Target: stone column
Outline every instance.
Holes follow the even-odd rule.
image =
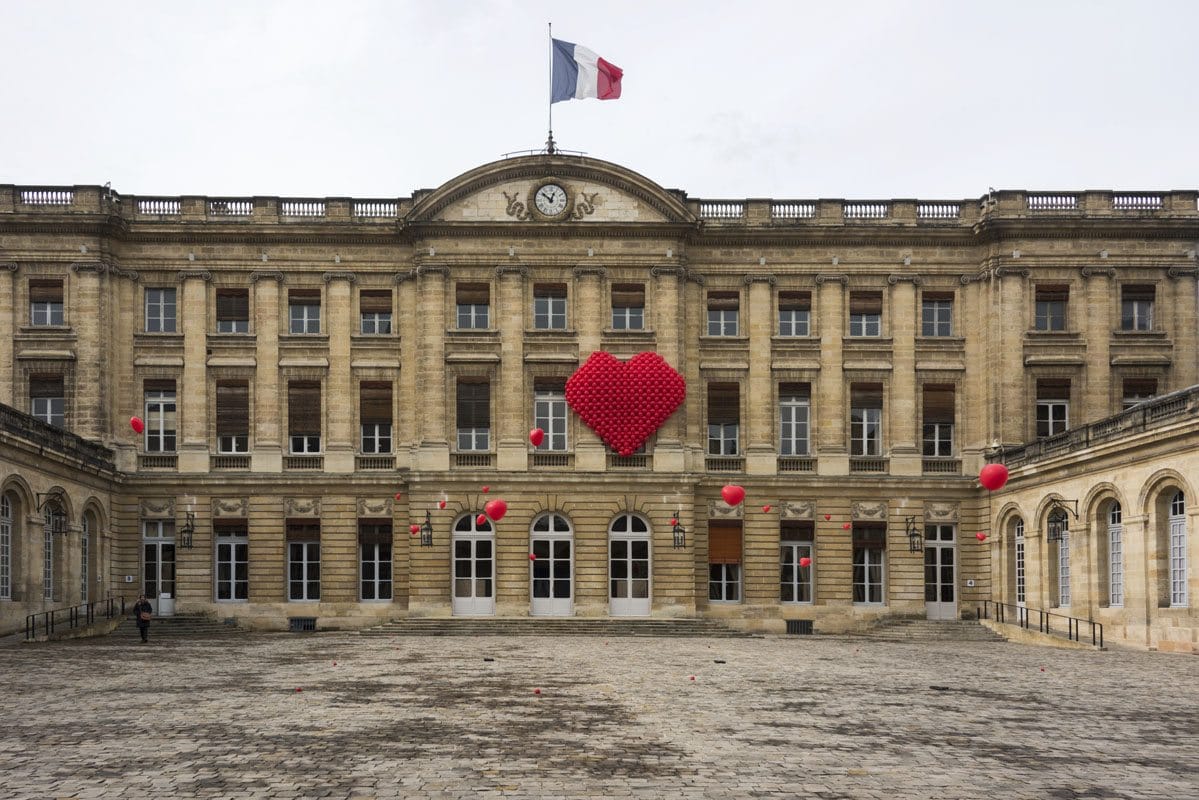
[[[1001,444],[1015,446],[1027,440],[1027,424],[1031,411],[1027,404],[1023,356],[1023,342],[1025,330],[1029,327],[1025,290],[1029,270],[999,267],[994,272],[1000,283],[1000,300],[996,333],[999,341],[999,374],[996,378],[1001,385],[999,392],[999,428]]]
[[[252,471],[257,472],[282,472],[281,431],[282,427],[279,376],[279,336],[280,290],[284,277],[282,272],[256,271],[249,276],[254,284],[254,322],[256,337],[256,372],[254,388],[254,411],[252,431]]]
[[[916,299],[916,287],[921,280],[915,274],[890,275],[887,282],[892,285],[889,325],[892,338],[892,372],[889,403],[890,474],[915,476],[922,475],[922,453],[917,444],[918,410],[915,364],[915,342],[916,328],[921,318]]]
[[[748,322],[749,346],[749,361],[748,382],[746,388],[747,429],[746,468],[748,474],[772,475],[777,473],[777,452],[774,442],[775,393],[771,373],[771,343],[774,327],[772,288],[776,282],[773,275],[754,274],[745,278],[748,287],[748,308],[743,318]]]
[[[142,323],[138,311],[116,315],[109,353],[115,354],[115,382],[109,427],[117,454],[117,468],[123,471],[135,471],[137,467],[136,457],[142,446],[142,437],[131,430],[128,420],[134,415],[142,416],[144,412],[144,398],[143,387],[136,379],[134,365],[134,338]],[[119,271],[122,280],[114,282],[115,308],[126,309],[137,309],[137,273],[132,271]]]
[[[15,306],[14,290],[16,273],[19,267],[15,262],[0,263],[0,403],[15,407],[13,394],[14,390],[14,360],[13,343],[16,330],[14,315]]]
[[[704,279],[702,275],[688,270],[684,274],[683,299],[684,313],[675,324],[681,329],[685,338],[682,345],[684,353],[682,373],[687,387],[686,399],[682,409],[685,413],[685,428],[684,447],[691,452],[690,464],[685,464],[686,469],[697,472],[706,472],[707,429],[706,420],[702,411],[706,403],[707,386],[700,370],[700,336],[706,329],[706,310],[703,291]],[[693,309],[695,316],[685,313]]]
[[[812,411],[816,430],[818,475],[844,475],[848,473],[848,458],[843,360],[843,338],[845,334],[845,289],[849,278],[840,274],[819,274],[815,279],[818,289],[818,306],[816,310],[821,344],[821,361],[816,408]]]
[[[955,402],[955,421],[962,460],[963,475],[977,474],[985,463],[981,453],[988,447],[992,436],[990,428],[990,410],[992,402],[990,391],[990,376],[987,370],[971,369],[964,373]],[[959,295],[960,312],[956,313],[955,329],[964,339],[965,364],[986,364],[989,357],[988,351],[987,316],[989,312],[987,284],[978,282],[974,275],[966,275],[962,277],[962,289]]]
[[[499,470],[523,472],[528,470],[528,423],[531,418],[530,397],[526,389],[523,345],[525,322],[525,279],[529,272],[525,266],[513,264],[496,267],[497,283],[495,314],[500,335],[501,351],[498,384],[491,387],[495,418],[493,422],[497,437],[497,461]]]
[[[1086,361],[1082,399],[1082,417],[1076,421],[1071,418],[1071,427],[1096,421],[1112,413],[1111,388],[1110,345],[1113,328],[1111,317],[1114,269],[1107,267],[1082,267],[1081,273],[1085,281],[1086,306],[1076,315],[1082,321],[1079,327],[1086,343]]]
[[[419,445],[418,418],[419,394],[417,390],[416,381],[419,370],[419,333],[415,274],[406,271],[395,274],[398,296],[398,328],[401,339],[400,345],[401,369],[397,390],[398,398],[398,415],[395,436],[395,448],[397,456],[397,468],[411,468],[415,461],[415,455]]]
[[[1167,274],[1169,280],[1163,285],[1172,295],[1173,317],[1170,328],[1166,328],[1174,347],[1174,382],[1168,389],[1179,389],[1199,383],[1199,311],[1199,287],[1195,281],[1199,276],[1199,269],[1189,266],[1168,269]],[[1155,329],[1164,327],[1163,323],[1155,323]],[[1159,393],[1166,391],[1166,387],[1158,386]]]
[[[324,470],[333,473],[352,473],[355,467],[356,438],[355,434],[358,409],[353,407],[357,394],[352,384],[351,356],[352,306],[351,291],[357,277],[351,271],[326,272],[323,277],[327,285],[326,296],[328,309],[327,320],[329,341],[328,350],[329,367],[325,384],[323,401],[328,439],[325,447]]]
[[[679,373],[685,376],[685,349],[682,345],[682,338],[686,333],[686,315],[682,303],[685,272],[680,266],[664,265],[651,268],[650,273],[652,280],[646,290],[651,293],[649,301],[658,354]],[[681,472],[685,469],[684,428],[687,400],[659,428],[653,450],[653,471],[658,472]],[[686,395],[702,391],[702,387],[688,382]]]
[[[1124,564],[1124,606],[1126,625],[1126,638],[1131,642],[1143,643],[1148,647],[1151,643],[1151,627],[1149,622],[1157,607],[1156,571],[1152,562],[1156,555],[1156,548],[1150,525],[1151,516],[1145,515],[1133,516],[1125,512],[1122,517],[1123,533],[1122,539]]]
[[[609,306],[604,301],[603,292],[607,279],[607,270],[601,266],[582,265],[574,268],[575,286],[575,295],[573,307],[575,326],[578,334],[579,364],[584,363],[591,354],[601,348],[601,337],[605,322],[605,309]],[[594,432],[580,421],[574,428],[576,439],[574,450],[575,454],[575,469],[582,471],[606,471],[606,446]]]
[[[446,295],[449,269],[443,265],[424,265],[417,268],[419,300],[423,311],[419,376],[421,413],[421,441],[418,452],[416,468],[425,471],[449,471],[449,445],[446,432],[447,402],[445,367]]]
[[[107,360],[107,351],[102,340],[103,332],[101,321],[105,319],[101,294],[101,273],[105,268],[99,261],[72,264],[74,276],[71,296],[68,302],[68,322],[76,334],[76,358],[74,391],[68,414],[68,421],[73,432],[87,439],[98,440],[103,436],[105,427],[103,417],[108,395],[103,379],[103,362]]]
[[[179,448],[179,472],[207,472],[209,467],[208,426],[208,393],[206,367],[207,282],[211,280],[211,273],[203,270],[180,271],[177,277],[182,286],[178,306],[183,337],[184,361],[181,384],[177,393],[180,412],[181,434]]]

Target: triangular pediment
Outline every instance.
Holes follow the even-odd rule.
[[[583,157],[538,155],[504,160],[485,165],[460,176],[418,199],[405,221],[409,223],[572,224],[694,224],[695,218],[679,194],[668,191],[643,176],[612,163]],[[539,209],[536,196],[537,192],[546,192]]]

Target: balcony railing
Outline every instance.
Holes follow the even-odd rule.
[[[75,198],[75,193],[72,189],[31,188],[21,190],[20,195],[21,204],[48,206],[69,206],[74,204]]]
[[[708,472],[744,472],[745,466],[745,459],[742,457],[729,457],[727,456],[717,457],[710,456],[705,458],[705,467]]]
[[[29,440],[41,447],[69,457],[73,457],[93,467],[110,470],[114,469],[115,452],[99,444],[87,440],[61,428],[49,424],[37,418],[6,405],[0,404],[0,429],[7,433]]]
[[[251,216],[254,204],[252,199],[213,199],[208,201],[208,212],[210,216]]]
[[[700,201],[699,217],[706,219],[742,219],[745,215],[745,201]]]
[[[182,208],[181,200],[177,198],[146,198],[138,200],[136,205],[138,214],[143,215],[160,216],[177,215],[181,214]]]
[[[936,457],[924,457],[922,463],[922,472],[925,474],[961,474],[961,459],[956,458]]]
[[[649,456],[646,454],[635,454],[628,456],[622,456],[617,453],[607,453],[607,467],[610,469],[646,469],[649,465]]]
[[[364,471],[394,470],[395,466],[395,459],[394,455],[356,455],[356,470]]]
[[[1158,194],[1124,194],[1112,196],[1112,208],[1117,211],[1160,211],[1163,206],[1163,196]]]
[[[1027,196],[1028,209],[1035,212],[1052,211],[1074,211],[1078,209],[1078,195],[1066,194],[1031,194]]]
[[[454,466],[460,468],[493,468],[495,464],[494,460],[495,458],[494,454],[488,453],[453,453]]]
[[[927,202],[917,204],[917,218],[927,220],[949,220],[961,218],[961,203],[956,203]]]
[[[849,460],[849,473],[884,473],[888,472],[888,458],[866,457],[851,457]]]
[[[251,457],[248,455],[215,455],[211,457],[210,463],[213,470],[249,470],[251,465]]]
[[[817,203],[813,201],[780,201],[771,203],[771,219],[809,219],[817,216]]]
[[[530,467],[537,468],[550,468],[569,469],[573,464],[573,453],[541,453],[535,452],[530,455]]]
[[[778,472],[782,473],[805,472],[816,472],[816,459],[813,457],[779,456],[778,461]]]
[[[324,217],[326,213],[326,203],[322,200],[281,200],[280,205],[280,212],[281,216],[302,217]]]
[[[139,470],[173,470],[177,469],[177,455],[173,454],[138,454],[138,466]]]
[[[353,202],[352,213],[353,217],[374,218],[395,218],[398,214],[398,205],[397,201],[381,200],[361,200]]]
[[[846,202],[843,207],[843,215],[845,219],[884,219],[890,215],[890,204],[886,202]]]
[[[285,470],[295,470],[299,471],[306,470],[310,471],[323,469],[323,456],[298,456],[291,455],[283,457],[283,465]]]

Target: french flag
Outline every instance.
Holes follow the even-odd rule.
[[[592,51],[580,45],[557,39],[552,39],[552,90],[551,103],[572,99],[597,98],[601,100],[618,99],[621,95],[621,80],[623,72],[620,68],[599,57]]]

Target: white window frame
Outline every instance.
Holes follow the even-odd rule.
[[[388,542],[371,541],[366,543],[360,539],[359,544],[359,601],[371,603],[393,603],[394,593],[394,569],[393,565],[394,541]],[[372,568],[373,577],[368,578],[366,574],[368,565]],[[366,597],[368,585],[372,590],[373,597]],[[387,547],[387,554],[384,558],[380,552],[383,547]],[[383,567],[386,567],[386,577],[382,577]],[[385,591],[386,597],[379,596]]]
[[[811,313],[809,309],[779,309],[779,318],[778,335],[784,337],[810,337],[810,329]]]
[[[146,288],[145,293],[145,333],[175,333],[177,329],[177,297],[175,288]]]
[[[318,300],[314,302],[306,299],[298,302],[289,302],[289,325],[288,330],[290,335],[315,335],[320,334],[321,314],[321,306]]]
[[[1122,607],[1124,603],[1123,538],[1122,513],[1120,503],[1114,503],[1109,511],[1107,532],[1108,540],[1108,577],[1109,581],[1108,602],[1109,607]]]
[[[248,534],[218,533],[215,539],[213,579],[213,590],[214,602],[223,603],[248,603],[249,569]],[[220,568],[223,562],[229,565],[229,579],[220,580]],[[237,579],[237,566],[242,563],[246,565],[246,580]],[[243,562],[237,559],[237,547],[240,545],[245,547],[246,558]],[[221,546],[229,547],[229,558],[226,563],[221,561]],[[228,589],[229,597],[221,597],[222,588]],[[244,592],[244,597],[237,597],[239,587]]]
[[[882,455],[882,408],[851,408],[851,415],[850,434],[851,438],[850,455],[857,457],[876,457]]]
[[[886,547],[861,547],[854,545],[852,559],[852,601],[854,605],[884,605],[886,601]],[[877,566],[879,578],[875,581],[870,580],[870,571]],[[857,581],[857,570],[861,566],[863,581]],[[856,599],[860,588],[863,600]],[[878,600],[870,599],[877,594]],[[859,554],[863,555],[859,564]]]
[[[644,330],[644,306],[612,306],[612,330]]]
[[[177,426],[167,427],[168,415],[177,416],[177,390],[145,390],[144,408],[145,416],[144,449],[146,453],[173,453],[177,451]],[[151,447],[152,441],[156,447]]]
[[[459,303],[456,308],[457,328],[462,329],[487,330],[489,325],[489,304],[465,304]]]
[[[31,415],[51,425],[58,427],[65,427],[65,397],[37,397],[31,399]]]
[[[244,334],[249,332],[249,319],[232,319],[230,320],[217,320],[217,328],[215,332],[225,334]]]
[[[287,549],[287,594],[288,602],[319,602],[321,598],[321,540],[305,539],[288,539],[286,543]],[[316,575],[315,581],[317,585],[315,596],[309,596],[309,584],[315,580],[309,576],[314,564]],[[302,576],[298,581],[292,578],[292,567],[297,564],[302,567]],[[301,546],[302,550],[300,560],[294,559],[293,546]],[[298,582],[302,588],[301,596],[296,597],[293,592],[294,588],[293,584]],[[315,560],[312,556],[312,547],[315,547]]]
[[[321,436],[318,434],[289,434],[289,454],[294,455],[313,455],[321,453]]]
[[[953,443],[954,439],[954,423],[927,423],[923,424],[922,440],[923,444],[922,451],[925,458],[952,457],[954,453]],[[932,452],[930,453],[930,443]]]
[[[1179,490],[1171,500],[1168,532],[1169,548],[1168,556],[1169,562],[1170,608],[1185,608],[1189,604],[1187,581],[1187,536],[1184,494]]]
[[[0,600],[12,600],[12,551],[13,529],[13,507],[9,495],[4,494],[0,496]]]
[[[566,452],[569,448],[567,425],[567,406],[564,393],[556,390],[539,390],[534,392],[534,427],[541,428],[545,434],[542,444],[535,448],[540,452]]]
[[[248,447],[248,434],[227,434],[217,437],[218,454],[244,454],[249,452]]]
[[[457,428],[457,448],[459,452],[488,452],[490,448],[490,428]]]
[[[718,564],[709,564],[709,603],[741,603],[742,564],[734,564],[720,563]],[[718,576],[713,574],[718,572]]]
[[[1067,306],[1068,300],[1034,300],[1035,305],[1034,322],[1034,329],[1043,332],[1060,332],[1066,330],[1067,316]]]
[[[392,423],[361,423],[361,453],[366,454],[392,454]]]
[[[53,517],[56,510],[53,506],[47,506],[44,513],[43,536],[43,599],[51,602],[54,598],[54,548],[52,524]]]
[[[89,598],[89,566],[90,536],[90,517],[85,513],[81,520],[81,528],[80,551],[81,556],[80,567],[80,603],[87,603]]]
[[[1069,429],[1069,400],[1055,399],[1051,400],[1036,400],[1036,414],[1037,438],[1046,438],[1064,432]],[[1048,433],[1041,434],[1042,415],[1045,417]],[[1042,409],[1046,411],[1042,414]]]
[[[806,456],[810,454],[811,416],[810,398],[799,395],[783,395],[779,401],[779,422],[780,428],[779,443],[779,453],[783,456]]]
[[[734,337],[739,335],[739,309],[728,308],[720,309],[709,309],[707,311],[707,335],[711,337]]]
[[[1018,518],[1015,523],[1015,556],[1016,562],[1015,567],[1016,601],[1017,605],[1022,607],[1026,602],[1027,593],[1026,574],[1026,543],[1024,521]]]
[[[780,542],[780,603],[791,605],[811,605],[814,601],[814,570],[812,562],[806,567],[800,567],[800,559],[813,557],[813,542],[802,540],[785,540]],[[793,581],[783,582],[783,567],[791,567]],[[791,590],[791,600],[783,598],[784,589],[788,586]],[[806,586],[807,599],[799,599],[802,590]]]
[[[1153,321],[1154,301],[1147,299],[1133,299],[1127,300],[1121,299],[1121,331],[1153,331]]]
[[[566,308],[567,300],[566,296],[550,295],[534,295],[534,329],[541,330],[566,330]]]
[[[731,423],[708,423],[708,456],[739,456],[739,422]]]
[[[1057,575],[1058,581],[1058,606],[1064,608],[1070,608],[1072,601],[1071,568],[1070,553],[1070,533],[1068,529],[1068,518],[1062,518],[1061,523],[1061,539],[1058,543]]]
[[[360,332],[364,335],[390,335],[392,331],[392,313],[387,311],[360,312]]]
[[[922,337],[953,337],[952,324],[953,301],[941,299],[942,300],[922,300],[922,312],[921,333]]]
[[[64,320],[63,301],[30,301],[30,325],[36,327],[64,326]]]
[[[877,338],[881,336],[881,312],[851,312],[849,316],[849,337]]]

